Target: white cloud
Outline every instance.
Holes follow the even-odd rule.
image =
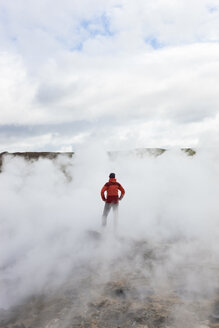
[[[96,54],[104,42],[112,38],[111,50],[131,52],[144,47],[145,40],[155,40],[164,45],[178,45],[195,42],[218,41],[218,22],[219,10],[217,1],[203,0],[182,1],[156,0],[152,2],[140,0],[134,2],[121,0],[105,0],[61,1],[31,1],[27,2],[23,0],[10,1],[0,3],[1,13],[1,19],[0,23],[3,45],[9,45],[29,56],[34,56],[34,61],[43,54],[53,56],[56,51],[64,49],[74,49],[88,41],[91,47],[93,43],[97,45]],[[98,40],[101,41],[98,47]],[[108,32],[106,33],[106,23]]]
[[[5,72],[1,79],[1,91],[3,95],[2,100],[0,118],[2,124],[11,124],[62,123],[71,121],[108,119],[114,115],[119,122],[131,122],[136,119],[144,121],[161,120],[159,119],[174,121],[178,124],[200,122],[206,119],[215,117],[218,112],[218,100],[217,93],[219,44],[197,44],[192,46],[185,46],[178,48],[170,48],[162,50],[124,58],[115,58],[109,57],[99,59],[76,55],[63,66],[61,61],[49,64],[33,81],[28,76],[22,63],[15,56],[9,60],[5,53],[1,55],[2,68]]]
[[[134,3],[130,1],[83,1],[79,3],[74,1],[27,3],[21,0],[15,3],[11,1],[0,3],[1,13],[0,21],[2,40],[0,46],[5,51],[0,54],[1,75],[0,84],[1,101],[0,121],[1,125],[21,124],[25,125],[46,124],[62,124],[67,122],[86,121],[93,122],[93,132],[100,135],[101,127],[113,125],[113,121],[122,128],[129,129],[139,120],[138,128],[149,122],[153,128],[147,139],[150,145],[161,134],[157,128],[160,121],[169,121],[176,135],[181,135],[180,130],[184,129],[186,137],[176,138],[177,143],[184,144],[190,141],[195,144],[199,142],[201,130],[194,135],[191,128],[197,123],[200,128],[200,122],[208,122],[218,114],[218,105],[217,88],[219,76],[219,47],[217,34],[219,9],[216,1],[161,1],[147,2],[139,0]],[[162,136],[164,144],[172,144],[171,132],[167,130]],[[112,139],[111,127],[107,132]],[[144,136],[144,130],[139,133]],[[71,137],[75,137],[74,131]]]

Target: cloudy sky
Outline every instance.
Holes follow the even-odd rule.
[[[199,147],[219,144],[219,4],[218,0],[42,0],[0,0],[0,151],[74,151],[90,143],[99,143],[107,149],[119,149],[141,147]]]

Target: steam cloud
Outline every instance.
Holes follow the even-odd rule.
[[[46,288],[59,285],[71,274],[72,269],[91,258],[98,262],[104,261],[109,275],[110,267],[107,262],[123,253],[128,246],[124,241],[116,242],[112,236],[103,241],[99,251],[89,246],[85,236],[87,230],[100,230],[103,203],[100,197],[100,189],[107,180],[110,172],[115,172],[118,180],[126,190],[126,194],[120,205],[118,234],[128,240],[144,240],[153,245],[174,242],[168,253],[167,261],[154,267],[151,283],[160,289],[170,273],[181,270],[188,291],[195,293],[215,293],[218,283],[216,276],[209,270],[219,262],[218,230],[219,220],[219,204],[218,200],[219,190],[219,154],[215,151],[198,151],[195,156],[190,157],[179,151],[169,151],[158,157],[148,156],[137,158],[133,156],[121,156],[111,161],[105,152],[99,149],[93,148],[88,151],[80,152],[72,159],[62,156],[55,160],[40,159],[34,162],[28,162],[20,158],[7,156],[4,160],[3,171],[0,175],[1,194],[0,211],[0,245],[1,253],[0,257],[1,279],[0,308],[7,308],[20,302],[28,296],[40,293]],[[112,214],[109,215],[107,229],[111,231],[112,221]],[[201,268],[200,270],[191,270],[191,265]]]

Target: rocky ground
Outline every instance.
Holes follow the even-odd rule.
[[[0,328],[129,328],[133,327],[140,328],[157,328],[161,327],[178,328],[196,328],[219,327],[219,293],[214,287],[211,291],[195,289],[191,290],[184,280],[188,272],[198,272],[197,279],[202,277],[202,268],[193,267],[189,261],[186,268],[185,263],[167,268],[167,264],[170,260],[170,250],[172,243],[153,245],[141,240],[115,240],[111,243],[113,248],[123,244],[129,245],[117,256],[113,257],[108,261],[103,260],[107,253],[101,259],[99,252],[104,241],[100,234],[89,232],[86,237],[88,241],[88,247],[93,246],[97,255],[88,261],[75,266],[65,283],[55,288],[47,287],[38,295],[33,295],[18,305],[6,310],[0,310]],[[207,277],[217,277],[218,273],[218,267],[207,268],[213,273]],[[203,284],[207,284],[207,280],[202,279]]]

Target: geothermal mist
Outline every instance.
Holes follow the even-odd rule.
[[[20,302],[29,296],[39,294],[48,287],[53,288],[64,282],[74,269],[92,258],[95,263],[104,263],[103,277],[109,274],[110,268],[109,261],[123,253],[131,245],[124,240],[144,240],[154,246],[163,243],[173,243],[167,254],[167,262],[153,266],[153,276],[150,283],[160,289],[167,282],[169,274],[182,270],[182,279],[187,291],[194,294],[201,293],[214,293],[218,285],[217,277],[207,269],[219,262],[218,230],[219,222],[218,214],[219,210],[219,162],[218,153],[199,150],[195,156],[190,157],[179,151],[169,151],[158,157],[148,156],[137,158],[133,156],[122,156],[111,161],[103,150],[93,149],[79,153],[72,159],[62,156],[55,160],[41,159],[31,163],[17,157],[5,156],[3,170],[0,176],[1,195],[0,210],[0,266],[1,270],[0,291],[0,307],[7,308]],[[115,172],[118,180],[126,190],[126,195],[120,204],[118,235],[123,237],[120,242],[110,234],[112,214],[108,217],[108,227],[109,233],[98,249],[86,241],[86,231],[91,229],[100,231],[101,216],[104,205],[100,196],[100,189],[107,180],[110,172]],[[138,268],[146,275],[146,269],[138,263]],[[191,269],[191,265],[200,267],[199,271]]]

